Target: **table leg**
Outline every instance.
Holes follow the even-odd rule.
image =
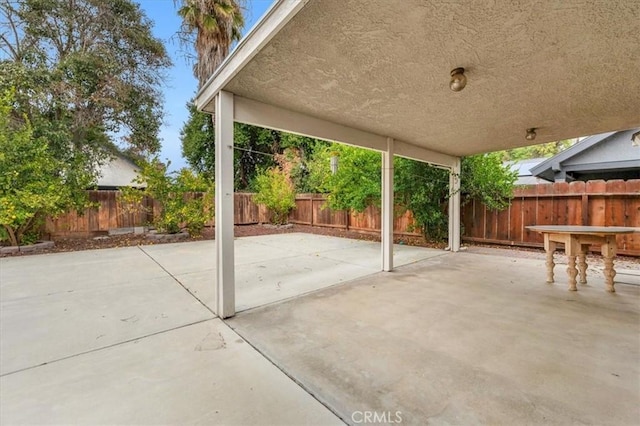
[[[546,283],[554,283],[554,265],[555,267],[554,258],[554,253],[556,249],[556,243],[549,240],[549,234],[544,234],[544,245],[546,253],[546,258],[547,276]]]
[[[575,236],[570,236],[566,237],[565,244],[565,251],[567,255],[568,261],[568,266],[567,271],[569,280],[568,281],[569,286],[568,291],[577,291],[577,282],[576,278],[578,274],[578,271],[576,267],[576,258],[581,250],[581,246],[578,240]]]
[[[576,255],[568,255],[568,266],[567,271],[569,279],[569,291],[577,291],[576,280],[577,274],[578,276],[578,271],[576,267]]]
[[[579,281],[582,285],[587,283],[586,273],[588,266],[586,262],[586,253],[588,249],[588,245],[581,245],[577,260],[578,262]]]
[[[617,249],[615,236],[611,236],[606,238],[606,242],[601,246],[601,252],[603,256],[604,260],[604,270],[605,282],[607,287],[607,291],[611,292],[615,292],[614,285],[614,278],[616,274],[614,267],[614,257],[615,259]]]

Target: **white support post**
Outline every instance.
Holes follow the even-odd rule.
[[[382,253],[382,271],[393,271],[393,240],[394,208],[393,176],[394,172],[393,164],[394,154],[394,140],[391,138],[387,138],[387,150],[382,152],[382,216],[381,231]]]
[[[461,162],[460,158],[457,158],[450,172],[450,182],[449,186],[450,190],[449,206],[449,233],[448,237],[450,250],[456,252],[460,250],[461,240],[460,212],[461,208],[460,182]]]
[[[217,315],[221,318],[227,318],[235,315],[234,239],[234,98],[232,93],[221,91],[216,95],[215,116],[215,234],[216,258],[216,299]]]

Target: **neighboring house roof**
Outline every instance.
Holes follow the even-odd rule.
[[[631,139],[633,134],[639,130],[638,128],[628,130],[599,134],[587,138],[539,164],[531,169],[532,174],[549,181],[564,181],[602,179],[640,179],[640,147],[633,145]]]
[[[515,183],[515,185],[533,185],[541,183],[541,179],[538,178],[532,175],[530,169],[536,166],[542,162],[546,160],[546,158],[535,158],[531,159],[527,159],[518,161],[509,161],[505,163],[510,167],[511,171],[514,171],[518,173],[518,178]]]
[[[130,186],[139,188],[147,185],[134,183],[134,181],[138,175],[139,168],[131,161],[119,155],[116,155],[108,162],[102,165],[99,170],[100,176],[98,179],[97,185],[99,189],[116,189],[120,187]]]

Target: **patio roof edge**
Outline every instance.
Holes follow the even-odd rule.
[[[234,121],[243,123],[301,135],[329,141],[342,143],[383,152],[387,150],[387,136],[376,134],[366,131],[331,122],[305,114],[235,95],[234,100]],[[394,155],[429,163],[433,165],[450,169],[455,166],[457,158],[447,154],[430,150],[401,140],[394,140]]]
[[[213,100],[216,94],[225,87],[278,32],[306,5],[309,0],[277,0],[257,23],[242,39],[238,45],[216,70],[210,78],[198,92],[195,99],[195,105],[199,111],[214,112],[214,104]]]

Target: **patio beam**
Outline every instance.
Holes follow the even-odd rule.
[[[363,131],[334,123],[304,114],[288,110],[243,97],[235,96],[235,120],[239,122],[325,140],[333,142],[338,142],[383,152],[387,150],[387,137]],[[394,153],[399,156],[449,168],[455,164],[456,157],[426,149],[406,142],[394,140]]]
[[[457,157],[423,148],[406,142],[396,140],[394,143],[394,154],[397,156],[428,163],[437,166],[441,166],[447,168],[453,167],[456,163]]]
[[[234,227],[234,116],[234,97],[232,93],[221,91],[215,97],[215,183],[215,233],[216,261],[216,313],[221,318],[227,318],[235,315]]]
[[[461,239],[461,228],[460,230],[461,218],[460,214],[461,206],[460,182],[461,164],[461,159],[457,157],[455,164],[450,168],[449,185],[450,191],[448,211],[449,218],[449,231],[448,235],[449,249],[454,252],[460,251]]]
[[[320,119],[304,114],[288,110],[243,97],[235,96],[235,120],[241,123],[253,125],[333,142],[339,142],[384,152],[387,148],[386,137],[363,131]]]
[[[394,150],[394,140],[391,138],[387,138],[387,150],[382,152],[382,206],[381,235],[382,271],[393,271],[393,239],[394,217],[394,203],[393,180],[394,170],[393,166]]]

